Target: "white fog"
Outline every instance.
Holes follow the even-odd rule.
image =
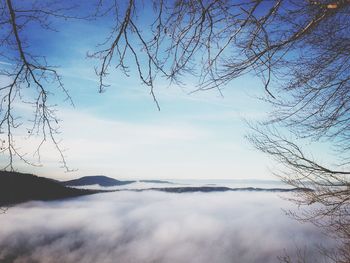
[[[303,224],[286,216],[282,209],[295,209],[293,205],[281,197],[288,197],[289,193],[248,192],[200,193],[166,193],[154,191],[137,192],[122,191],[120,192],[99,194],[60,201],[42,202],[29,202],[10,208],[7,213],[0,216],[0,261],[17,263],[38,262],[68,262],[98,263],[121,262],[125,263],[144,262],[208,263],[249,262],[279,262],[277,257],[287,254],[295,258],[298,250],[305,252],[308,262],[318,262],[319,253],[317,245],[331,245],[324,234],[317,228],[309,224]]]

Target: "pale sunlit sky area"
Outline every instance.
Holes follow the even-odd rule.
[[[49,144],[41,153],[43,166],[39,168],[23,166],[23,170],[43,175],[61,178],[89,175],[102,174],[119,178],[204,179],[227,179],[248,178],[269,179],[268,160],[264,155],[256,151],[244,137],[248,131],[244,118],[251,121],[262,119],[265,114],[256,98],[251,97],[260,87],[256,82],[247,80],[234,82],[224,91],[224,99],[216,91],[208,92],[200,92],[191,95],[177,87],[168,88],[157,86],[156,94],[161,106],[161,111],[158,111],[147,89],[134,80],[118,80],[102,94],[97,94],[97,85],[93,71],[79,67],[75,70],[70,70],[76,77],[64,76],[66,85],[70,88],[75,107],[59,107],[59,115],[62,120],[61,127],[62,146],[67,147],[66,155],[70,168],[79,170],[65,174],[63,169],[59,169],[59,157]]]

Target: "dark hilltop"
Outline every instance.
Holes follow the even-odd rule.
[[[66,187],[59,182],[55,180],[37,176],[30,174],[25,174],[16,172],[0,171],[0,206],[5,206],[32,200],[39,200],[46,201],[67,198],[98,193],[103,191],[77,189]]]
[[[79,186],[98,185],[103,187],[107,187],[125,185],[130,184],[135,182],[137,181],[124,181],[116,180],[116,179],[105,176],[100,175],[98,176],[87,176],[76,179],[71,180],[62,182],[61,183],[66,186]]]

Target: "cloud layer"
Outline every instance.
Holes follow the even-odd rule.
[[[316,244],[328,242],[325,237],[313,226],[299,223],[285,216],[281,209],[291,205],[273,193],[207,193],[175,194],[150,192],[124,192],[103,194],[55,202],[30,202],[10,209],[8,213],[0,216],[0,261],[20,263],[25,262],[68,262],[98,263],[171,262],[215,263],[238,262],[278,262],[277,257],[286,251],[294,257],[297,248],[306,249],[309,262],[317,262],[316,258],[318,254],[315,248]]]

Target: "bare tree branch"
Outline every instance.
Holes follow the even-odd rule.
[[[26,50],[27,45],[21,37],[21,32],[29,21],[36,22],[45,29],[51,29],[49,17],[70,18],[72,16],[63,14],[69,9],[61,7],[54,10],[44,9],[48,6],[34,6],[31,10],[18,9],[13,6],[12,0],[6,0],[6,3],[2,3],[1,10],[4,18],[2,21],[2,28],[9,32],[2,35],[1,41],[4,45],[4,48],[12,49],[17,52],[10,58],[0,52],[0,56],[3,60],[12,62],[5,64],[0,70],[0,75],[9,83],[0,87],[1,94],[0,111],[0,132],[6,134],[6,137],[2,138],[0,151],[4,156],[8,158],[8,162],[2,169],[15,170],[14,164],[16,159],[20,160],[27,164],[31,165],[40,166],[40,150],[43,144],[47,141],[51,141],[54,145],[60,157],[63,168],[67,171],[69,170],[64,154],[59,141],[56,137],[59,132],[59,120],[55,112],[55,105],[49,104],[49,98],[52,93],[52,87],[60,91],[65,95],[67,100],[73,105],[73,103],[55,67],[48,65],[44,56],[36,56]],[[33,116],[35,118],[26,123],[31,125],[26,127],[29,137],[34,136],[40,136],[40,141],[37,147],[34,151],[34,155],[38,156],[38,163],[31,162],[26,152],[22,153],[20,149],[16,145],[15,130],[20,128],[23,124],[16,110],[19,104],[24,104],[34,109]],[[32,98],[26,96],[26,89],[31,89],[34,95]]]

